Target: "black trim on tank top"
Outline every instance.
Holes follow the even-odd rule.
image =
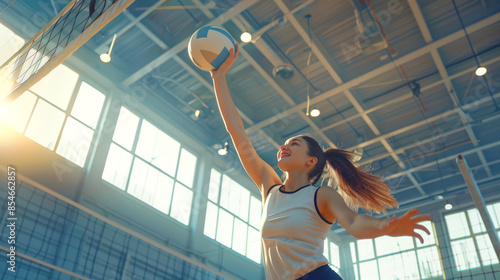
[[[272,189],[277,186],[281,186],[283,184],[276,184],[274,185],[273,185],[268,189],[265,199],[266,201],[268,196],[269,194],[269,193],[271,190]]]
[[[320,212],[318,207],[317,204],[317,194],[320,188],[319,186],[315,192],[314,199],[315,208],[318,214],[322,220],[331,225],[332,223],[328,221],[324,218]]]
[[[281,186],[279,189],[279,191],[282,193],[289,194],[297,192],[302,189],[306,187],[311,186],[310,184],[305,186],[304,186],[294,191],[289,192],[282,190]],[[282,186],[284,186],[283,184]]]

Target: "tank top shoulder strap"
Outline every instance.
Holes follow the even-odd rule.
[[[274,184],[276,185],[272,185],[268,190],[265,197],[265,200],[267,200],[267,198],[272,189],[273,189],[278,186],[282,186],[282,184]]]

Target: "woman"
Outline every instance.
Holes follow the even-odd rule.
[[[423,243],[423,238],[413,230],[418,229],[431,233],[417,222],[432,219],[426,215],[414,215],[420,211],[414,208],[401,217],[394,217],[384,220],[357,213],[358,206],[379,213],[390,207],[396,207],[397,203],[390,193],[390,189],[380,178],[355,167],[352,162],[353,152],[330,148],[324,151],[312,137],[301,135],[288,139],[277,153],[279,168],[285,173],[283,182],[273,168],[259,157],[245,132],[243,124],[230,95],[225,77],[226,73],[238,56],[238,44],[235,53],[232,49],[226,62],[217,69],[211,72],[218,104],[225,126],[231,137],[243,166],[260,190],[264,207],[261,231],[265,271],[268,279],[342,279],[327,265],[328,261],[323,255],[324,241],[332,223],[336,220],[352,235],[357,238],[373,238],[384,235],[395,236],[414,236]],[[326,166],[328,171],[328,176],[336,181],[337,191],[330,187],[313,187],[324,172]]]

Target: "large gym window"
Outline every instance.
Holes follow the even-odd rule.
[[[464,211],[458,212],[451,214],[445,215],[445,219],[452,249],[456,270],[461,271],[488,266],[499,263],[498,259],[492,245],[483,222],[480,216],[479,211],[475,208]],[[487,209],[492,219],[495,229],[500,233],[500,202],[487,205]]]
[[[83,81],[79,81],[79,75],[64,65],[59,65],[39,82],[7,106],[0,116],[1,121],[41,145],[55,152],[81,167],[84,166],[105,99],[105,95]],[[51,88],[46,84],[57,84],[57,75],[61,75],[65,82]],[[71,105],[69,100],[76,93],[76,99]]]
[[[425,221],[418,224],[424,225],[431,233],[432,235],[422,234],[425,243],[421,244],[416,238],[404,236],[402,237],[394,237],[384,236],[373,239],[366,239],[358,240],[350,243],[355,279],[367,280],[378,279],[433,279],[442,275],[442,268],[431,222]]]
[[[0,113],[0,121],[41,145],[55,152],[81,167],[85,165],[86,160],[104,102],[105,95],[83,81],[78,73],[63,65],[59,65],[33,86],[10,104],[2,107]],[[0,65],[9,59],[25,43],[22,39],[4,26],[0,24],[0,61]],[[0,99],[4,98],[10,89],[0,89]],[[30,54],[39,55],[35,50],[30,50]],[[42,59],[42,64],[48,59]],[[25,78],[20,77],[21,81]],[[75,101],[71,101],[73,97]]]
[[[262,210],[261,200],[254,196],[245,188],[227,176],[222,174],[213,168],[211,172],[206,215],[204,233],[207,236],[230,248],[244,256],[258,263],[261,263],[261,245],[260,234],[258,229]]]
[[[166,214],[185,225],[189,224],[192,205],[193,194],[192,190],[197,157],[184,148],[180,143],[146,120],[139,117],[125,107],[121,107],[120,112],[113,136],[113,140],[110,147],[103,172],[102,179],[125,191],[133,196]]]

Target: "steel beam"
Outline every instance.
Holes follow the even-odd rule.
[[[441,57],[436,49],[431,51],[431,55],[435,64],[444,83],[448,93],[455,107],[460,107],[461,105],[453,85],[448,78],[448,73],[444,64]],[[414,17],[426,43],[432,42],[432,36],[425,21],[419,6],[416,0],[409,0],[409,5]],[[472,142],[474,146],[478,146],[478,141],[471,126],[468,123],[468,119],[465,113],[461,110],[459,110],[458,113],[461,121],[464,125],[466,129],[468,135]],[[483,164],[487,162],[482,152],[478,152],[478,156]],[[492,172],[488,165],[486,167],[486,171],[489,176],[492,176]]]
[[[385,180],[388,180],[396,178],[406,174],[408,172],[414,172],[419,170],[424,169],[433,165],[436,164],[436,161],[434,161],[429,163],[420,165],[416,167],[400,172],[384,177]],[[500,141],[497,141],[492,143],[474,148],[469,150],[462,153],[463,155],[467,155],[481,151],[491,148],[496,147],[500,145]],[[452,160],[456,157],[453,155],[437,160],[437,163],[437,164]]]
[[[359,77],[342,84],[320,95],[315,97],[310,100],[311,104],[317,103],[335,96],[344,91],[355,87],[386,72],[395,69],[396,65],[400,65],[406,63],[426,54],[430,52],[431,50],[440,48],[448,44],[465,37],[464,31],[460,30],[410,53],[380,67],[362,75]],[[466,30],[470,34],[500,21],[500,13],[495,14],[467,27]],[[276,120],[275,118],[271,117],[260,122],[253,126],[246,129],[247,133],[251,133],[261,128],[269,125]],[[283,112],[287,114],[292,114],[297,112],[306,108],[306,101]]]
[[[455,108],[443,113],[439,114],[427,119],[428,120],[423,120],[385,134],[378,137],[373,138],[364,142],[351,147],[346,150],[353,150],[365,147],[380,141],[387,138],[406,132],[421,126],[425,125],[429,122],[435,121],[448,116],[452,114],[457,114],[460,108]],[[483,98],[476,101],[475,104],[467,104],[461,107],[464,109],[472,108],[473,106],[482,104],[490,101],[492,97],[488,96]],[[494,94],[494,98],[500,98],[500,93],[496,93],[498,94]]]
[[[461,172],[455,172],[457,173],[453,173],[443,176],[420,183],[421,186],[436,182],[453,177],[461,174],[459,173]],[[486,164],[481,164],[477,166],[470,168],[475,172],[481,168],[485,168],[490,165],[494,165],[495,164],[500,163],[500,160],[496,160]],[[398,189],[392,191],[392,194],[396,194],[413,188],[413,186],[409,186],[404,188]],[[488,179],[490,179],[494,176],[488,176],[487,180]],[[448,190],[448,188],[445,189]]]
[[[294,28],[306,43],[310,42],[311,50],[321,63],[322,65],[337,84],[343,84],[343,80],[341,78],[332,66],[326,54],[323,53],[323,48],[319,40],[313,40],[308,33],[295,17],[292,13],[288,18]],[[373,132],[377,136],[381,134],[378,128],[365,112],[350,90],[346,88],[343,92],[346,97]],[[402,168],[406,168],[405,164],[393,150],[386,138],[381,141],[386,150],[391,154],[391,156],[398,164]],[[289,14],[289,10],[285,3],[281,0],[273,0],[284,14]],[[412,174],[408,174],[409,178],[422,195],[426,193],[419,187],[418,182]],[[311,104],[315,104],[312,101]]]
[[[436,135],[435,135],[431,137],[420,141],[416,141],[415,143],[399,148],[393,152],[400,154],[404,153],[406,150],[422,145],[424,145],[429,142],[438,140],[439,138],[443,138],[462,131],[466,128],[462,126],[462,127]],[[361,162],[359,162],[359,165],[366,165],[371,163],[377,160],[390,156],[390,154],[388,153],[384,153],[370,158]],[[486,123],[500,118],[500,114],[499,114],[482,121],[482,123]],[[486,161],[480,161],[485,165]],[[490,176],[492,175],[487,174]]]
[[[395,98],[366,110],[364,114],[369,114],[379,110],[390,106],[394,106],[394,105],[409,99],[413,98],[413,93],[409,91],[409,93],[402,95],[399,97]],[[473,73],[476,68],[469,68],[450,76],[446,79],[440,80],[430,84],[420,89],[423,92],[429,90],[434,87],[443,84],[447,80],[452,80],[456,78],[466,74],[470,72]],[[362,116],[360,114],[356,114],[351,116],[327,126],[321,129],[324,131],[339,126]],[[488,61],[482,63],[486,66],[496,63],[500,61],[500,57],[496,57]]]
[[[175,56],[187,47],[190,38],[186,38],[174,46],[164,53],[137,71],[122,82],[123,86],[129,86],[149,73],[167,61]],[[243,11],[255,4],[259,0],[244,0],[218,17],[210,21],[207,25],[221,25],[239,14]]]
[[[153,5],[144,12],[138,17],[117,32],[117,37],[119,37],[132,28],[144,18],[150,14],[154,11],[160,6],[168,0],[159,0]],[[103,52],[107,51],[108,45],[111,43],[112,39],[111,37],[104,42],[95,49],[97,53],[103,53]]]

